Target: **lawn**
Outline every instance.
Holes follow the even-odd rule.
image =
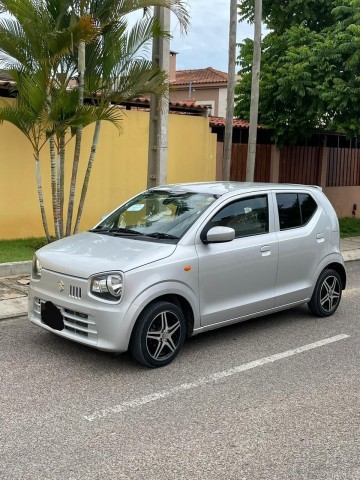
[[[45,238],[26,238],[28,239],[6,240],[0,240],[0,263],[31,260],[35,251],[47,243]],[[350,217],[339,219],[340,227],[340,232],[341,238],[360,236],[360,218],[355,218]]]
[[[35,251],[47,243],[46,238],[25,238],[27,239],[5,240],[0,240],[0,263],[12,262],[28,260],[31,260]]]
[[[347,217],[345,218],[339,219],[340,228],[340,232],[341,238],[360,236],[360,218]]]

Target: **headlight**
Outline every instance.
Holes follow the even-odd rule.
[[[98,297],[106,300],[115,301],[119,300],[121,298],[123,285],[123,280],[121,274],[104,274],[98,276],[92,277],[91,281],[90,290],[92,294]]]
[[[41,265],[38,258],[37,259],[36,253],[33,257],[32,266],[32,278],[36,280],[39,280],[41,277],[42,266]]]

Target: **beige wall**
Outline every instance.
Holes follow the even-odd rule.
[[[324,188],[324,192],[334,207],[337,213],[340,218],[345,217],[352,217],[353,204],[357,204],[357,217],[360,217],[360,186],[355,186],[353,187],[328,187]]]
[[[211,113],[212,116],[218,116],[219,108],[219,87],[211,89],[203,89],[198,87],[194,84],[191,97],[198,102],[214,102],[214,108]],[[189,99],[189,87],[180,88],[176,86],[176,90],[171,89],[170,94],[170,100],[174,102],[180,102]]]
[[[109,212],[126,199],[145,189],[147,184],[147,162],[149,113],[127,110],[124,115],[123,132],[120,136],[115,127],[103,122],[98,147],[81,225],[81,230],[89,228],[97,222],[103,214]],[[34,162],[30,145],[24,136],[15,127],[5,123],[0,128],[0,239],[43,236],[36,186]],[[169,149],[168,182],[185,182],[215,180],[216,175],[216,135],[210,133],[208,119],[200,117],[169,115]],[[52,227],[49,158],[47,146],[41,154],[41,164],[45,198],[49,224]],[[84,135],[79,180],[83,177],[92,139],[93,127],[89,127],[84,130]],[[69,182],[72,160],[73,140],[67,148],[66,186]]]

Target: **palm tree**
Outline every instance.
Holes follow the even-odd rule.
[[[166,90],[168,80],[166,75],[143,57],[144,50],[155,35],[165,35],[148,11],[129,32],[125,15],[135,10],[158,6],[169,8],[176,14],[183,28],[188,25],[188,17],[182,0],[91,0],[80,2],[65,0],[46,0],[39,2],[32,0],[0,0],[0,7],[10,13],[12,18],[0,19],[0,52],[6,56],[0,66],[10,72],[16,82],[16,104],[0,109],[0,121],[11,122],[25,134],[33,147],[37,176],[38,194],[42,219],[46,237],[50,240],[50,232],[44,207],[39,158],[40,152],[48,143],[50,159],[53,213],[55,234],[58,238],[71,233],[75,191],[83,127],[95,123],[93,140],[76,219],[74,233],[78,230],[99,136],[101,120],[111,121],[120,130],[122,113],[116,104],[138,96],[153,94],[162,95]],[[72,136],[76,136],[66,227],[64,232],[63,220],[65,147]],[[78,82],[77,88],[69,89],[74,77]]]

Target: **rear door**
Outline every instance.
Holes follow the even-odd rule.
[[[199,287],[201,318],[201,325],[206,326],[228,321],[273,308],[275,299],[275,283],[278,255],[278,246],[277,237],[274,231],[274,219],[272,203],[272,199],[266,192],[255,195],[248,195],[228,202],[222,206],[202,228],[199,234],[196,246],[199,260]],[[232,242],[224,243],[203,244],[200,238],[200,233],[208,230],[215,226],[225,226],[234,228],[236,237]]]
[[[308,299],[312,295],[314,280],[314,272],[319,264],[326,255],[329,243],[329,219],[321,205],[309,191],[285,191],[274,193],[274,201],[278,215],[276,219],[277,227],[277,236],[279,244],[279,255],[275,307],[286,305]]]

